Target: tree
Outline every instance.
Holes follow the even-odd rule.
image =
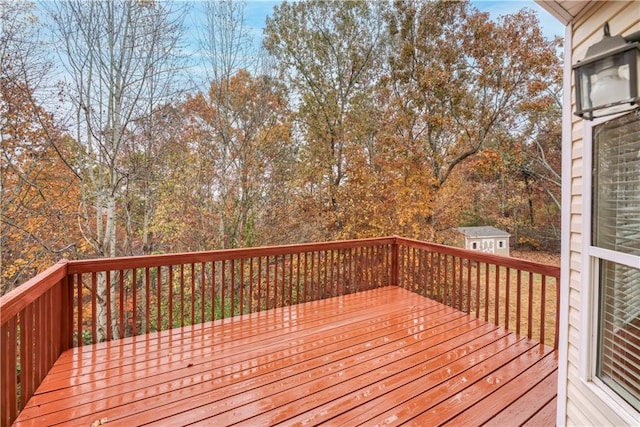
[[[470,163],[459,172],[468,177],[464,185],[471,188],[469,200],[477,200],[467,205],[474,206],[474,212],[467,211],[462,221],[472,225],[482,218],[498,226],[509,230],[514,237],[516,247],[521,244],[532,248],[558,251],[560,242],[560,223],[561,111],[562,59],[557,57],[550,71],[528,87],[527,97],[513,113],[514,119],[510,126],[500,129]],[[557,46],[559,41],[554,39],[553,44]],[[493,209],[482,209],[489,205]]]
[[[384,58],[382,54],[384,25],[380,18],[384,4],[361,1],[309,1],[305,2],[284,3],[276,7],[272,17],[267,19],[264,44],[268,52],[274,57],[298,107],[298,128],[300,132],[300,157],[306,192],[300,201],[307,205],[307,220],[314,219],[317,230],[327,230],[319,239],[345,235],[345,214],[348,207],[345,185],[348,180],[349,151],[362,148],[367,136],[358,131],[372,130],[360,126],[355,128],[348,126],[367,116],[379,66]]]
[[[242,69],[230,79],[227,88],[225,81],[212,83],[208,95],[200,93],[188,98],[184,105],[184,112],[189,122],[185,126],[186,132],[184,146],[195,155],[193,167],[199,176],[192,183],[199,194],[200,204],[209,220],[203,223],[207,229],[200,228],[202,236],[210,236],[207,246],[198,248],[252,246],[258,236],[255,229],[265,205],[269,183],[281,175],[279,171],[290,148],[290,126],[288,122],[288,105],[281,88],[266,76],[252,77],[248,71]],[[216,230],[211,222],[218,224]]]
[[[71,81],[71,100],[75,108],[75,122],[71,124],[78,146],[76,154],[78,158],[76,173],[81,177],[82,210],[80,225],[84,237],[94,249],[95,255],[112,257],[118,255],[118,205],[123,199],[123,189],[131,171],[124,170],[122,153],[135,120],[150,114],[156,106],[164,104],[174,93],[169,82],[175,76],[174,60],[182,32],[183,7],[174,9],[171,3],[128,0],[101,2],[76,0],[52,3],[49,11],[55,24],[55,32],[58,37],[61,60]],[[99,341],[105,338],[106,309],[105,304],[108,284],[101,277],[98,288],[100,307],[99,314]]]
[[[180,105],[167,104],[154,107],[149,115],[145,115],[133,121],[131,128],[127,133],[122,152],[122,166],[127,178],[123,182],[121,217],[126,231],[121,247],[123,252],[131,255],[150,254],[164,251],[163,241],[159,239],[155,231],[156,215],[161,203],[162,189],[166,182],[176,183],[168,179],[175,169],[189,165],[188,160],[179,160],[174,157],[175,151],[181,149],[179,143],[184,133],[185,120]],[[181,193],[175,193],[176,200],[181,201]],[[187,178],[186,183],[192,182]]]
[[[205,67],[211,77],[209,90],[189,98],[185,105],[185,111],[191,122],[189,126],[193,145],[206,163],[202,169],[205,173],[198,182],[206,189],[203,201],[208,215],[217,222],[217,237],[208,240],[216,247],[252,246],[256,237],[255,228],[265,195],[265,185],[274,175],[281,164],[278,160],[289,150],[288,108],[282,87],[269,74],[269,69],[265,67],[264,55],[256,47],[244,22],[245,2],[227,0],[206,2],[206,24],[200,35],[202,50],[206,59]],[[203,235],[212,235],[206,230]]]
[[[241,70],[254,70],[260,74],[263,70],[258,71],[260,64],[260,54],[256,49],[248,27],[245,23],[245,10],[246,2],[242,0],[215,0],[205,2],[205,9],[206,23],[199,35],[201,48],[206,59],[203,65],[207,71],[208,83],[219,82],[220,92],[215,95],[218,99],[221,95],[223,90],[228,90],[231,78]]]
[[[0,158],[0,244],[2,256],[2,274],[0,278],[0,295],[6,292],[63,257],[74,257],[79,247],[74,225],[77,194],[74,190],[77,179],[63,159],[69,155],[70,141],[63,136],[52,117],[38,102],[36,92],[41,89],[49,70],[36,28],[37,22],[30,3],[18,3],[2,1],[0,5],[0,104],[0,139],[2,147]]]
[[[525,10],[501,18],[496,22],[490,21],[487,13],[479,13],[467,2],[449,2],[445,1],[423,2],[407,0],[395,2],[389,26],[394,46],[391,50],[389,84],[392,98],[391,107],[396,113],[396,121],[389,129],[405,141],[408,149],[430,175],[433,201],[457,168],[497,138],[498,133],[522,134],[519,113],[531,99],[538,97],[557,63],[554,44],[543,38],[534,13]],[[436,211],[426,218],[424,226],[429,229],[432,239],[440,228]]]

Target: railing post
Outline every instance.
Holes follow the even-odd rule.
[[[398,240],[397,236],[394,236],[394,240],[392,244],[392,251],[391,255],[392,259],[391,270],[391,284],[394,285],[399,286],[399,249]]]
[[[560,284],[560,279],[559,275],[556,276],[554,276],[556,289],[556,302],[555,325],[554,348],[557,351],[559,347],[559,334],[560,312],[560,299],[561,295]]]
[[[69,275],[65,273],[65,276],[62,280],[60,292],[61,299],[60,316],[61,327],[60,338],[60,345],[61,353],[74,346],[73,345],[73,286]],[[68,265],[68,260],[62,260],[59,262]]]

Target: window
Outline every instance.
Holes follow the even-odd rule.
[[[498,240],[498,247],[500,248],[504,248],[504,241],[500,240],[499,242]]]
[[[610,120],[593,128],[592,149],[593,163],[591,230],[591,244],[588,250],[590,255],[594,273],[593,281],[597,305],[597,338],[595,376],[636,410],[640,412],[640,116],[637,112]]]
[[[472,242],[472,249],[475,249],[473,250],[477,249],[477,242]]]

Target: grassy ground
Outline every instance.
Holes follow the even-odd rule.
[[[560,254],[551,253],[547,252],[531,251],[527,251],[511,250],[511,256],[513,257],[527,260],[556,266],[560,266]]]
[[[544,305],[545,321],[545,344],[554,345],[557,294],[559,285],[553,278],[547,278],[544,302],[542,298],[542,277],[538,275],[533,275],[531,282],[528,274],[521,274],[520,301],[521,305],[520,318],[520,334],[527,334],[529,328],[528,317],[529,304],[531,295],[532,324],[531,326],[533,339],[540,339],[540,326],[542,305]],[[516,330],[518,318],[517,313],[518,279],[517,271],[510,271],[509,286],[509,320],[508,325],[510,330]],[[560,255],[541,252],[532,252],[514,251],[510,254],[514,257],[547,264],[559,266],[560,262]],[[501,268],[499,274],[499,281],[500,285],[498,294],[499,302],[499,324],[505,326],[505,309],[507,274],[506,269]],[[495,286],[490,286],[489,307],[489,316],[492,321],[495,317]],[[492,266],[489,274],[491,278],[495,277],[495,267]]]

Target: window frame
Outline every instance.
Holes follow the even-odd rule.
[[[587,350],[580,352],[578,369],[581,381],[605,404],[618,414],[628,424],[640,424],[640,411],[635,409],[614,390],[597,376],[597,367],[599,332],[599,296],[600,260],[606,260],[634,268],[640,269],[640,256],[632,255],[598,247],[592,245],[593,193],[593,155],[594,131],[599,126],[628,114],[640,114],[635,112],[627,112],[584,122],[583,150],[582,231],[582,264],[580,320],[580,348]]]

